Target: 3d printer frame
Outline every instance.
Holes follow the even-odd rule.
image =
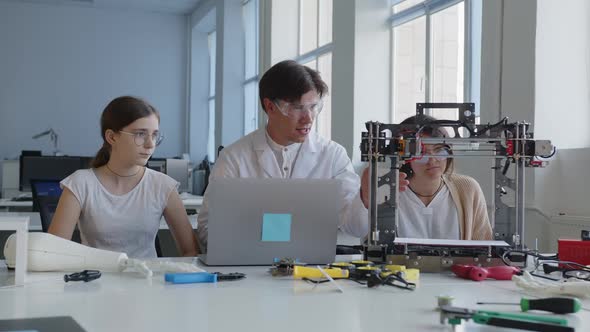
[[[495,184],[492,205],[495,212],[491,215],[495,240],[504,240],[514,248],[525,250],[524,238],[525,230],[525,169],[529,167],[545,167],[548,162],[543,158],[550,158],[556,150],[549,140],[533,140],[533,133],[529,132],[530,124],[525,122],[509,123],[506,117],[494,124],[476,125],[475,103],[416,103],[416,124],[386,124],[378,122],[366,122],[367,132],[362,132],[361,149],[361,161],[369,162],[369,216],[370,228],[364,256],[369,260],[385,262],[388,254],[393,254],[399,216],[399,173],[402,165],[413,158],[432,156],[422,154],[422,144],[445,144],[453,147],[452,158],[475,157],[485,157],[495,159],[492,169]],[[458,120],[438,120],[430,123],[421,117],[427,109],[458,109]],[[441,138],[422,137],[422,131],[426,128],[447,128],[453,130],[453,136]],[[515,194],[514,208],[502,202],[502,196],[506,194],[506,188],[513,190]],[[378,203],[377,188],[389,184],[389,193],[383,203]],[[391,162],[389,170],[386,174],[378,174],[378,164],[386,162],[389,158]],[[514,178],[507,177],[507,171],[511,164],[515,164]]]

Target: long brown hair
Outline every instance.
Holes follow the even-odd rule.
[[[102,113],[101,118],[101,135],[103,140],[103,144],[90,164],[94,168],[100,167],[108,163],[111,153],[111,146],[107,141],[105,137],[105,132],[110,129],[116,132],[121,130],[138,119],[152,115],[156,115],[159,122],[160,118],[159,113],[154,107],[144,100],[136,97],[128,96],[122,96],[112,100],[106,107]]]

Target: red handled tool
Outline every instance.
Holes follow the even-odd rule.
[[[483,267],[472,265],[468,265],[456,264],[451,267],[452,272],[454,272],[458,277],[466,279],[470,279],[476,281],[481,281],[489,278],[497,280],[511,280],[513,275],[520,273],[520,269],[516,267],[512,266],[505,266]]]

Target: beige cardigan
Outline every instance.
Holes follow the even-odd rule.
[[[456,174],[443,175],[443,180],[447,186],[453,200],[457,207],[460,231],[460,238],[464,240],[492,240],[492,230],[489,219],[485,199],[482,191],[476,180],[468,176]]]

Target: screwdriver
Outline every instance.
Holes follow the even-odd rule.
[[[538,310],[550,312],[558,314],[577,313],[581,308],[581,302],[577,299],[573,298],[555,297],[549,297],[551,298],[533,299],[529,299],[521,298],[520,304],[516,303],[481,302],[477,302],[478,305],[484,305],[488,304],[497,305],[520,305],[522,311],[525,312],[529,310]]]

